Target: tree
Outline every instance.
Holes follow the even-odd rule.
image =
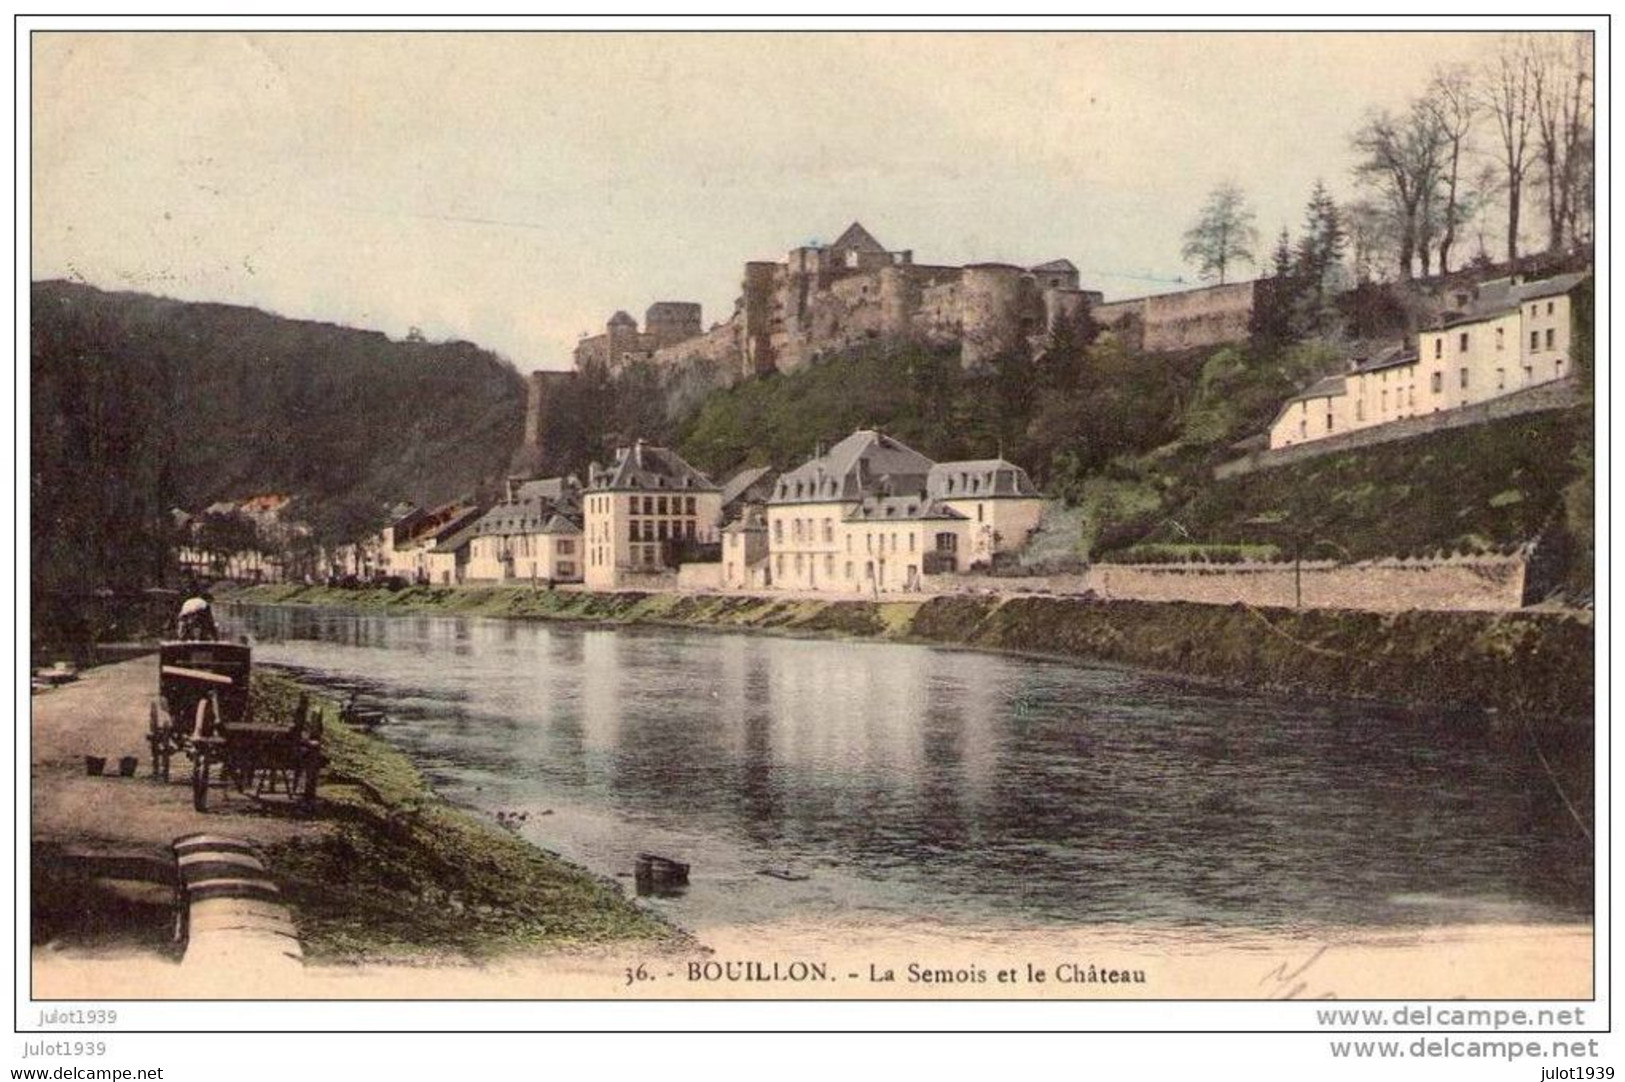
[[[1548,251],[1561,251],[1574,216],[1574,207],[1581,197],[1577,189],[1590,171],[1581,164],[1590,157],[1591,126],[1590,63],[1589,36],[1582,34],[1533,38],[1528,45],[1532,62],[1530,72],[1539,159],[1542,166],[1548,224]]]
[[[1437,182],[1444,140],[1432,112],[1418,102],[1401,118],[1387,111],[1371,113],[1352,139],[1353,148],[1360,156],[1354,169],[1358,178],[1376,189],[1392,208],[1398,234],[1397,257],[1400,276],[1407,280],[1413,277],[1413,261],[1431,230],[1425,221]]]
[[[1464,155],[1469,149],[1469,137],[1480,114],[1480,106],[1474,92],[1470,70],[1459,67],[1436,69],[1422,105],[1430,114],[1444,145],[1442,175],[1444,205],[1441,218],[1442,232],[1438,247],[1440,274],[1449,274],[1450,258],[1458,227],[1467,220],[1467,206],[1463,196],[1461,173]]]
[[[1343,211],[1347,227],[1353,275],[1357,284],[1383,277],[1380,267],[1394,254],[1396,240],[1394,216],[1389,206],[1370,200],[1362,199],[1349,204]]]
[[[1243,191],[1234,182],[1224,181],[1211,190],[1196,222],[1184,235],[1183,259],[1197,266],[1199,276],[1204,279],[1216,278],[1219,284],[1224,284],[1230,267],[1237,262],[1254,263],[1253,247],[1257,241],[1254,213],[1248,205]]]
[[[1487,113],[1493,118],[1498,141],[1497,151],[1505,185],[1507,212],[1507,259],[1515,265],[1517,260],[1523,188],[1532,157],[1531,134],[1535,114],[1534,51],[1530,38],[1509,36],[1503,39],[1499,48],[1484,69],[1480,93]]]

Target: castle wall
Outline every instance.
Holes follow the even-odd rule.
[[[1103,326],[1118,334],[1130,347],[1157,352],[1209,347],[1248,340],[1251,333],[1256,283],[1249,281],[1102,304],[1095,309],[1095,318]]]
[[[1017,348],[1031,328],[1024,325],[1028,317],[1026,300],[1032,289],[1021,268],[1003,264],[978,264],[965,267],[960,284],[960,303],[962,332],[961,363],[968,368],[986,364]]]

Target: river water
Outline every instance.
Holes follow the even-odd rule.
[[[487,813],[524,814],[524,837],[623,883],[643,850],[691,863],[688,890],[649,902],[695,932],[793,917],[1007,926],[1101,925],[1273,929],[1589,921],[1592,907],[1591,845],[1564,795],[1590,826],[1589,727],[1580,722],[1535,744],[1530,730],[1473,716],[1239,694],[1133,671],[908,645],[448,617],[359,614],[301,607],[231,606],[227,626],[254,638],[257,659],[384,707],[392,720],[378,733],[410,755],[444,797]]]

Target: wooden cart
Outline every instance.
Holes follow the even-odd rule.
[[[314,803],[320,770],[325,761],[321,746],[321,714],[310,714],[307,701],[301,697],[292,725],[259,723],[253,718],[249,695],[250,647],[218,642],[175,642],[160,645],[160,696],[152,709],[150,739],[154,774],[168,781],[172,757],[177,751],[191,758],[194,807],[205,812],[211,788],[257,796],[284,796],[307,811]]]

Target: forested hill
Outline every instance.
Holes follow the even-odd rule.
[[[119,578],[152,581],[151,569],[159,560],[161,520],[171,506],[195,510],[215,500],[282,491],[299,499],[298,514],[328,537],[354,536],[390,500],[437,502],[501,474],[522,433],[524,382],[509,363],[469,343],[396,342],[379,333],[280,317],[250,308],[184,302],[51,280],[32,284],[31,354],[33,539],[36,574],[94,586],[114,561],[135,562]]]

